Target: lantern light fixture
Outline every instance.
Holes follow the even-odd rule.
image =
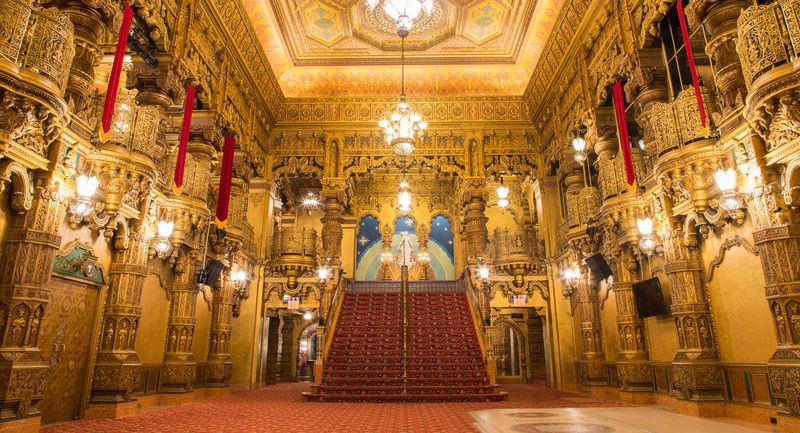
[[[719,199],[719,204],[721,208],[729,212],[732,212],[744,208],[744,201],[742,197],[736,190],[736,182],[737,178],[735,170],[731,168],[726,169],[719,169],[714,173],[715,180],[721,192]]]
[[[311,311],[305,311],[305,313],[303,315],[303,319],[307,321],[310,321],[313,317],[313,315]]]
[[[640,237],[638,245],[641,252],[649,257],[655,252],[657,246],[655,237],[653,234],[653,228],[654,224],[652,219],[648,217],[637,219],[637,226]]]
[[[90,214],[92,209],[92,199],[99,186],[99,179],[94,176],[89,176],[82,174],[76,178],[76,187],[75,191],[76,195],[69,207],[69,212],[71,216],[71,223],[76,227],[84,217]]]
[[[508,186],[504,185],[503,178],[501,175],[499,185],[496,189],[496,193],[498,198],[498,206],[502,208],[506,208],[510,203],[508,199],[509,194],[509,190]]]
[[[157,231],[158,235],[153,246],[159,258],[165,258],[170,255],[173,249],[173,245],[170,239],[174,229],[174,222],[161,220],[157,224]]]
[[[584,138],[580,136],[575,136],[572,141],[572,146],[575,152],[574,158],[577,162],[582,163],[586,161],[588,154],[586,147],[586,142]]]
[[[410,185],[406,180],[402,180],[399,185],[399,190],[398,194],[397,203],[398,208],[402,213],[406,213],[411,210],[412,200],[412,196],[410,190]]]
[[[372,11],[381,6],[385,14],[395,22],[399,34],[403,37],[407,36],[415,21],[422,15],[429,15],[433,14],[434,4],[433,0],[366,0],[365,4],[368,10]]]

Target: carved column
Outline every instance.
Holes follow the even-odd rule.
[[[737,21],[742,11],[753,3],[742,0],[697,0],[690,2],[687,6],[686,12],[690,27],[695,27],[703,25],[708,35],[705,51],[713,61],[715,72],[715,81],[717,89],[717,102],[721,105],[723,118],[743,107],[746,90],[740,60],[736,50],[737,28]]]
[[[183,252],[179,258],[175,268],[175,278],[170,289],[170,306],[167,331],[167,338],[164,365],[164,369],[162,373],[160,391],[165,392],[188,392],[193,390],[197,364],[192,349],[193,338],[195,329],[195,318],[196,300],[198,292],[195,280],[195,272],[199,264],[190,252]]]
[[[578,315],[581,341],[583,350],[580,359],[581,377],[583,385],[608,385],[608,375],[603,348],[599,298],[598,292],[595,288],[596,283],[590,273],[588,266],[581,260],[579,266],[581,276],[578,281],[574,296]],[[585,237],[569,241],[578,257],[584,257],[596,253],[596,243],[592,240]]]
[[[280,370],[278,357],[279,353],[278,349],[280,337],[280,319],[275,310],[271,310],[268,314],[272,314],[267,318],[268,325],[267,348],[265,360],[265,384],[273,384],[278,382]]]
[[[206,382],[208,386],[221,387],[229,386],[232,373],[232,359],[230,351],[230,340],[231,336],[235,286],[230,280],[229,270],[226,270],[221,278],[217,288],[213,293],[209,352]]]
[[[205,239],[208,228],[209,211],[206,204],[208,195],[211,160],[214,150],[201,135],[193,134],[190,139],[185,166],[185,177],[184,190],[180,196],[171,195],[163,207],[168,214],[167,218],[175,223],[172,239],[176,247],[172,257],[177,257],[177,262],[174,267],[175,276],[170,289],[170,306],[166,338],[165,365],[161,378],[160,391],[165,392],[187,392],[193,390],[197,363],[192,351],[192,346],[196,320],[195,315],[197,294],[196,271],[203,266],[200,257],[206,248]]]
[[[60,6],[61,10],[67,14],[74,27],[75,53],[69,74],[65,95],[65,99],[70,106],[72,115],[83,122],[84,133],[88,134],[92,132],[93,125],[88,124],[94,102],[92,98],[95,78],[95,68],[102,54],[98,42],[105,28],[104,17],[101,11],[91,5],[79,0],[68,0]]]
[[[109,270],[109,289],[103,322],[101,343],[97,356],[92,387],[91,402],[96,403],[115,403],[133,400],[133,392],[138,386],[140,361],[135,349],[135,345],[141,311],[140,303],[144,281],[147,275],[148,249],[149,245],[146,239],[144,227],[138,223],[134,223],[129,238],[124,238],[122,233],[117,234],[116,250]]]
[[[722,374],[718,364],[719,358],[711,314],[702,277],[702,265],[695,235],[685,233],[680,219],[674,218],[664,239],[665,259],[664,270],[670,286],[672,303],[671,309],[675,322],[679,343],[679,347],[672,364],[673,395],[679,398],[697,401],[712,400],[721,400],[723,396]]]
[[[343,219],[342,216],[345,193],[339,182],[328,181],[324,183],[322,193],[324,204],[324,215],[321,220],[323,226],[321,235],[323,252],[325,259],[330,259],[332,264],[336,265],[340,263],[341,253],[341,246],[343,235],[342,223]]]
[[[463,193],[463,235],[465,248],[468,264],[473,265],[477,263],[479,258],[486,257],[486,250],[488,243],[488,230],[486,224],[488,220],[485,214],[486,202],[484,195],[484,183],[482,179],[474,180],[468,182]]]
[[[281,340],[280,367],[280,381],[290,381],[294,380],[292,373],[293,366],[295,361],[294,350],[294,334],[295,326],[294,315],[282,315]]]
[[[39,411],[36,405],[43,398],[47,384],[48,364],[43,358],[37,345],[41,322],[50,298],[49,282],[55,255],[60,245],[59,227],[64,217],[64,204],[56,189],[40,186],[31,194],[30,190],[12,192],[12,209],[20,213],[14,217],[6,233],[2,248],[0,282],[0,350],[3,354],[0,360],[0,421],[6,421],[38,415]]]
[[[653,391],[653,380],[645,334],[644,322],[640,317],[637,310],[632,284],[638,279],[637,245],[629,243],[624,243],[613,251],[613,262],[614,280],[612,288],[615,295],[617,318],[617,326],[620,343],[616,366],[618,374],[620,389],[627,392],[648,391]]]

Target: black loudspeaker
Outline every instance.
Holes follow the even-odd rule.
[[[200,282],[217,289],[219,278],[221,273],[224,268],[224,264],[222,262],[212,259],[208,259],[204,272],[205,281]]]
[[[659,278],[655,277],[635,283],[632,286],[639,316],[643,318],[647,317],[663,315],[667,313],[667,309],[660,283]]]
[[[585,259],[586,264],[597,281],[602,281],[613,275],[613,273],[610,267],[600,252]]]

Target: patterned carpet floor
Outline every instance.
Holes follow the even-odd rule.
[[[252,433],[260,432],[291,433],[411,433],[476,432],[470,412],[485,409],[520,408],[609,407],[624,405],[620,402],[581,398],[575,394],[550,389],[540,385],[527,385],[513,384],[503,385],[502,390],[509,392],[509,400],[501,402],[417,403],[320,403],[303,401],[300,393],[309,389],[308,383],[285,383],[247,392],[233,394],[225,397],[154,410],[136,416],[115,420],[99,420],[77,421],[52,425],[42,429],[43,433]]]

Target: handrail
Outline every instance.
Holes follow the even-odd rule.
[[[402,319],[402,328],[401,332],[402,342],[402,368],[403,388],[402,393],[407,394],[408,346],[408,322],[409,310],[408,306],[409,302],[409,285],[408,266],[404,265],[401,269],[401,285]]]
[[[349,280],[340,277],[331,302],[331,306],[328,311],[325,319],[326,331],[322,362],[326,363],[328,358],[338,320],[345,296],[346,290],[343,288],[349,285]]]
[[[465,292],[478,342],[481,350],[482,357],[486,362],[487,356],[485,344],[483,336],[484,334],[484,328],[483,319],[481,311],[480,298],[476,292],[469,276],[469,272],[467,269],[461,277],[462,282],[465,286]]]

